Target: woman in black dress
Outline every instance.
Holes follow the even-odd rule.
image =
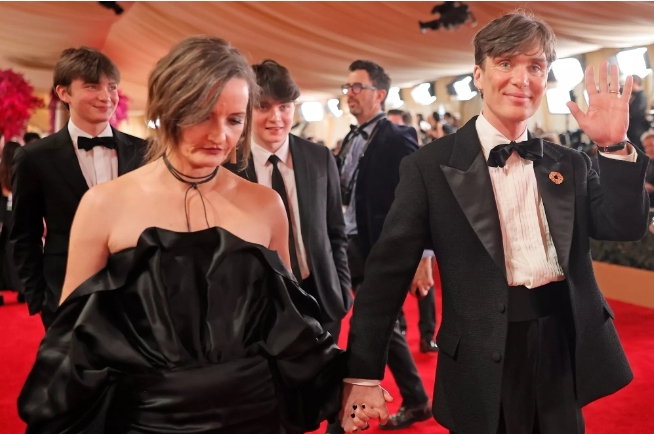
[[[228,160],[235,164],[238,153],[246,163],[249,152],[251,112],[257,89],[250,67],[239,53],[222,39],[198,36],[185,39],[160,60],[149,78],[147,118],[158,123],[149,151],[150,163],[115,180],[92,188],[82,198],[72,227],[67,271],[58,316],[43,340],[36,361],[19,398],[19,413],[28,424],[28,433],[263,433],[302,432],[318,428],[319,422],[339,409],[342,352],[318,323],[319,308],[315,300],[301,290],[289,271],[288,224],[282,200],[273,190],[244,180],[219,166]]]

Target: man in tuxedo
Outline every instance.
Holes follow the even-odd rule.
[[[390,87],[390,79],[381,66],[366,60],[357,60],[350,65],[347,84],[342,86],[350,112],[357,120],[359,126],[352,126],[351,131],[346,137],[338,159],[341,175],[341,186],[344,204],[348,206],[344,214],[347,234],[349,239],[348,254],[353,282],[356,288],[361,282],[367,282],[368,276],[362,269],[372,247],[378,239],[391,204],[399,181],[399,169],[401,160],[418,149],[417,134],[414,128],[396,125],[388,121],[383,110],[383,104]],[[384,428],[389,430],[405,428],[416,422],[428,419],[430,415],[429,399],[397,320],[400,306],[388,331],[393,330],[390,345],[385,342],[380,349],[385,352],[388,347],[388,365],[402,394],[402,406]],[[413,283],[407,282],[405,290],[412,288],[412,293],[424,297],[433,285],[431,258],[427,253],[418,268],[414,266],[415,278]]]
[[[70,230],[77,207],[83,194],[94,185],[111,180],[142,165],[146,143],[142,140],[120,132],[110,126],[109,122],[118,102],[117,86],[120,80],[119,70],[109,58],[93,48],[64,49],[55,67],[54,76],[54,88],[58,96],[70,112],[70,120],[64,128],[52,135],[19,148],[15,153],[12,183],[14,222],[9,239],[13,246],[13,256],[19,277],[25,287],[25,296],[30,314],[40,313],[46,330],[55,318],[65,274]],[[44,222],[47,232],[43,244]]]
[[[227,167],[246,179],[272,188],[278,192],[285,206],[289,220],[289,252],[291,257],[292,271],[302,288],[316,299],[322,310],[321,324],[338,341],[342,319],[352,306],[351,284],[347,261],[347,238],[345,234],[337,168],[333,155],[327,147],[310,142],[291,134],[296,99],[300,96],[300,91],[287,69],[273,60],[266,60],[252,67],[262,91],[259,101],[253,112],[253,125],[250,161],[244,171],[232,166]]]
[[[424,297],[418,298],[419,318],[418,326],[420,333],[420,351],[424,353],[433,352],[438,352],[437,344],[433,341],[436,327],[436,313],[435,290],[432,285]],[[397,109],[388,110],[387,119],[391,122],[397,125],[412,126],[411,113]],[[401,332],[406,336],[407,322],[402,309],[399,316],[399,323]]]
[[[598,288],[592,266],[588,237],[609,240],[637,240],[646,234],[649,202],[643,184],[649,158],[625,140],[632,79],[627,77],[622,96],[619,91],[618,70],[614,65],[608,78],[608,61],[601,65],[597,90],[592,66],[585,71],[590,110],[585,115],[574,102],[567,105],[583,130],[599,146],[601,172],[598,176],[583,153],[534,138],[527,130],[527,120],[537,111],[546,89],[549,68],[555,57],[555,37],[549,25],[524,13],[512,13],[492,21],[475,36],[474,81],[483,98],[483,111],[452,135],[445,136],[404,159],[394,202],[366,265],[366,279],[356,295],[348,347],[348,375],[355,384],[345,384],[342,423],[348,432],[366,427],[370,418],[379,418],[382,423],[389,417],[385,402],[391,400],[375,382],[384,376],[385,348],[423,248],[433,247],[440,270],[443,298],[441,326],[437,336],[439,351],[433,409],[434,418],[442,425],[458,434],[577,434],[585,432],[581,407],[627,385],[633,376],[613,324],[613,313]]]

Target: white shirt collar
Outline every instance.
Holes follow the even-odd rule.
[[[483,113],[480,113],[475,124],[485,158],[488,159],[490,150],[499,145],[509,143],[512,141],[507,138],[494,127],[483,115]],[[516,140],[517,143],[528,139],[528,130],[526,127],[525,130]]]
[[[77,148],[78,137],[82,137],[93,138],[92,136],[79,128],[74,123],[71,118],[69,119],[68,126],[68,130],[73,143]],[[111,126],[108,122],[106,128],[96,137],[113,137],[113,134]]]
[[[251,145],[251,150],[253,158],[254,164],[257,166],[262,167],[266,165],[272,153],[260,145],[258,145],[252,138]],[[290,149],[289,140],[289,135],[287,135],[286,139],[283,145],[274,153],[281,161],[284,165],[289,166]]]

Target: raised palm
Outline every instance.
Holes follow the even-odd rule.
[[[583,112],[575,102],[567,102],[568,107],[581,128],[588,136],[592,140],[600,146],[607,146],[624,141],[629,123],[629,100],[631,95],[633,80],[631,76],[627,77],[622,94],[619,93],[619,74],[617,65],[612,65],[610,73],[610,84],[608,74],[608,61],[603,61],[600,67],[599,76],[599,89],[596,85],[594,77],[594,69],[591,65],[586,68],[585,77],[585,84],[589,99],[589,107],[587,113]]]

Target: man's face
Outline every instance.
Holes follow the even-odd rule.
[[[391,122],[397,125],[404,125],[404,121],[403,120],[402,115],[396,114],[389,114],[388,116],[387,114],[387,119]]]
[[[87,83],[81,79],[76,79],[72,81],[69,90],[62,86],[57,86],[56,90],[61,100],[69,104],[71,117],[74,123],[80,127],[90,124],[94,125],[108,122],[115,110],[119,101],[117,83],[113,80],[106,77],[102,76],[99,83]]]
[[[381,104],[386,95],[386,90],[376,90],[364,88],[357,95],[350,89],[347,94],[347,101],[350,113],[359,119],[365,121],[369,119],[381,110]],[[349,74],[347,83],[351,85],[358,83],[370,87],[374,87],[367,71],[363,70],[356,70]]]
[[[654,159],[654,136],[649,136],[643,141],[643,145],[645,152],[650,159]]]
[[[476,87],[483,92],[483,114],[491,123],[509,126],[524,122],[536,112],[539,107],[547,85],[548,67],[546,57],[539,46],[535,46],[526,53],[509,56],[493,58],[486,57],[483,68],[477,65],[474,68],[474,82]]]
[[[292,102],[280,102],[273,99],[263,99],[258,106],[253,111],[253,128],[254,138],[256,143],[267,148],[275,148],[282,145],[285,141],[292,127],[295,109],[295,104]]]

